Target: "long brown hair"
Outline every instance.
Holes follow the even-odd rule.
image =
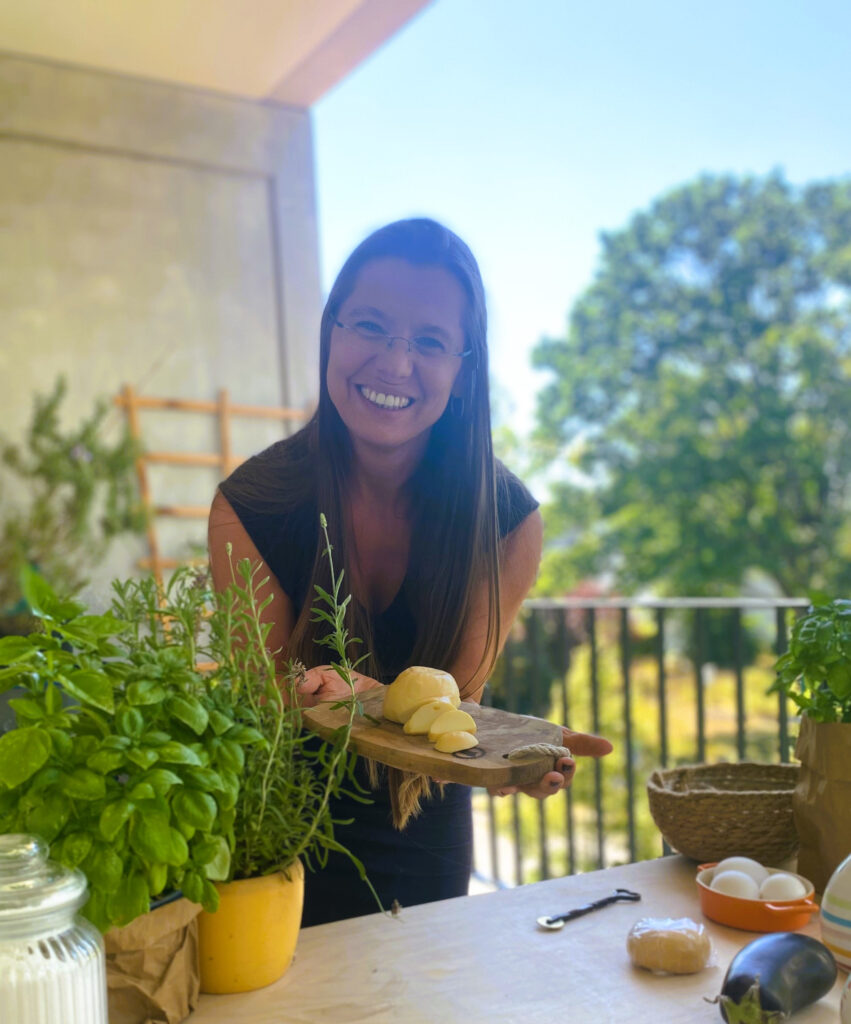
[[[409,482],[413,539],[405,588],[418,629],[410,663],[447,669],[457,657],[474,590],[484,586],[488,595],[488,631],[481,665],[489,671],[495,659],[499,626],[499,540],[496,495],[498,473],[492,450],[488,388],[487,320],[484,291],[478,266],[468,246],[450,230],[431,219],[411,219],[388,224],[367,237],[346,260],[332,287],[321,319],[319,401],[317,411],[303,430],[246,463],[229,480],[229,493],[250,507],[267,512],[285,512],[309,500],[326,515],[337,564],[346,570],[345,580],[351,580],[352,548],[345,505],[352,455],[349,434],[330,397],[326,382],[333,325],[363,266],[376,259],[400,258],[414,265],[444,268],[461,284],[466,300],[464,321],[465,347],[472,351],[461,369],[461,394],[451,400],[432,429],[423,459]],[[321,662],[323,649],[314,643],[324,626],[312,621],[310,606],[315,584],[328,588],[329,568],[319,548],[317,522],[317,548],[308,592],[290,638],[287,654],[310,666]],[[352,635],[362,638],[369,657],[362,670],[380,680],[386,673],[372,648],[369,614],[358,602],[350,602],[348,627]]]

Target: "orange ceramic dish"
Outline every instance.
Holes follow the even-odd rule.
[[[814,890],[813,884],[807,879],[791,872],[805,887],[807,895],[798,899],[786,901],[772,901],[748,899],[727,895],[710,888],[716,863],[701,865],[696,877],[702,912],[713,921],[732,927],[757,932],[792,931],[805,927],[809,922],[811,915],[820,909],[813,898]],[[769,867],[769,873],[778,873]]]

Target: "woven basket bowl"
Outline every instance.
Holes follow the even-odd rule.
[[[742,762],[690,765],[653,772],[646,783],[652,817],[667,843],[675,850],[699,862],[717,862],[729,856],[747,856],[769,866],[776,866],[795,854],[798,846],[792,807],[792,799],[798,776],[798,765]]]

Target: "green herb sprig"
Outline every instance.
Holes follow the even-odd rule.
[[[306,668],[294,659],[281,664],[267,642],[273,625],[263,617],[273,598],[263,594],[269,577],[259,578],[259,567],[244,558],[231,567],[231,583],[220,596],[217,611],[211,619],[211,651],[218,656],[220,681],[233,701],[233,713],[239,721],[260,734],[263,740],[246,753],[236,811],[230,878],[239,879],[289,870],[299,858],[310,868],[323,867],[332,850],[348,856],[375,897],[377,908],[382,906],[361,862],[335,838],[331,799],[345,794],[365,803],[371,800],[354,777],[355,756],[347,748],[358,708],[354,672],[361,659],[352,660],[349,651],[359,640],[350,636],[345,626],[345,613],[350,597],[342,597],[343,572],[336,573],[324,514],[319,518],[331,574],[331,592],[317,587],[312,612],[315,621],[326,621],[330,628],[320,643],[335,652],[333,668],[350,689],[350,697],[340,703],[349,710],[345,721],[327,743],[305,732],[298,687]]]
[[[851,600],[831,599],[825,595],[815,594],[810,596],[813,603],[808,612],[796,620],[791,631],[789,650],[776,662],[777,677],[770,691],[784,693],[814,722],[851,722]]]

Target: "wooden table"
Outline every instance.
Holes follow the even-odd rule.
[[[694,880],[695,866],[683,857],[666,858],[406,909],[396,919],[379,914],[302,930],[294,963],[282,980],[262,990],[237,996],[203,996],[189,1024],[368,1024],[586,1024],[719,1024],[719,1008],[702,1000],[717,995],[728,964],[735,952],[757,935],[714,924],[701,916]],[[626,934],[635,921],[642,916],[691,917],[706,924],[715,948],[714,964],[696,976],[658,976],[631,966],[625,951]],[[535,926],[537,916],[557,914],[610,893],[619,886],[642,893],[641,903],[615,904],[568,923],[560,932],[543,932]],[[822,1001],[794,1016],[794,1024],[837,1024],[840,992],[846,976],[841,971],[838,983]],[[805,931],[819,937],[817,916]]]

